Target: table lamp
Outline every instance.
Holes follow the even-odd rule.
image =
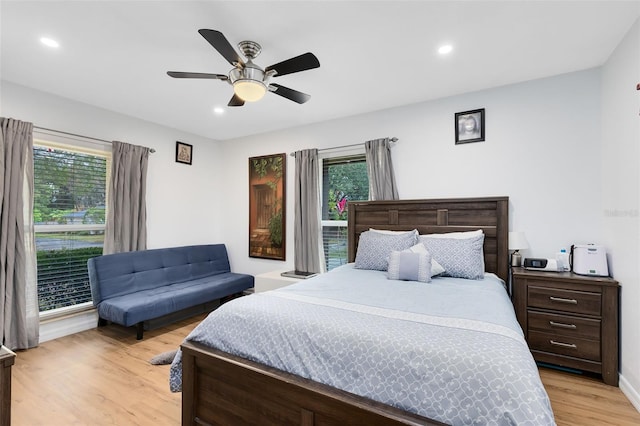
[[[529,248],[529,245],[524,233],[525,232],[509,232],[509,236],[508,249],[513,251],[511,258],[511,266],[518,267],[522,265],[522,257],[518,250],[524,250]]]

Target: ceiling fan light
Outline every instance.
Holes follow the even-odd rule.
[[[233,84],[235,94],[243,100],[247,102],[254,102],[258,101],[263,98],[266,93],[267,87],[262,82],[255,80],[242,79],[236,80]]]

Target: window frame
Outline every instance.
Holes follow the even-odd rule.
[[[325,206],[324,179],[324,160],[333,160],[341,158],[356,157],[365,157],[365,164],[366,162],[366,153],[364,145],[357,145],[338,148],[333,148],[324,150],[318,153],[319,165],[319,179],[320,201],[320,216],[322,241],[323,249],[325,244],[324,239],[324,227],[333,227],[348,228],[348,220],[339,220],[323,219]],[[329,270],[328,264],[329,260],[324,255],[325,266],[326,270]]]
[[[34,236],[39,233],[75,232],[82,231],[105,231],[108,212],[109,197],[112,156],[112,148],[110,143],[106,141],[92,140],[78,136],[58,134],[54,132],[34,130],[33,135],[33,144],[32,149],[41,148],[58,150],[101,157],[105,158],[105,224],[71,224],[67,225],[53,224],[46,225],[34,223]],[[39,312],[40,322],[66,316],[94,309],[92,300],[74,305],[61,307]]]

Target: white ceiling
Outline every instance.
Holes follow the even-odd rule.
[[[1,79],[216,140],[223,140],[409,104],[598,66],[603,64],[640,14],[640,1],[203,1],[0,1],[1,30]],[[225,107],[232,95],[232,86],[217,80],[181,80],[167,77],[166,70],[227,74],[231,67],[196,31],[202,28],[219,29],[234,46],[245,38],[262,44],[263,52],[255,61],[262,68],[308,51],[318,56],[321,68],[284,76],[273,82],[310,94],[312,99],[303,106],[271,93],[261,101],[238,108]],[[55,50],[47,48],[38,41],[44,35],[58,40],[61,46]],[[453,43],[454,51],[445,58],[435,52],[442,43]],[[225,112],[219,116],[212,113],[215,106],[224,106]]]

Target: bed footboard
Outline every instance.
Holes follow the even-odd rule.
[[[182,425],[241,425],[245,424],[276,425],[324,425],[442,425],[442,423],[306,379],[191,342],[185,342],[182,346],[182,387]]]

